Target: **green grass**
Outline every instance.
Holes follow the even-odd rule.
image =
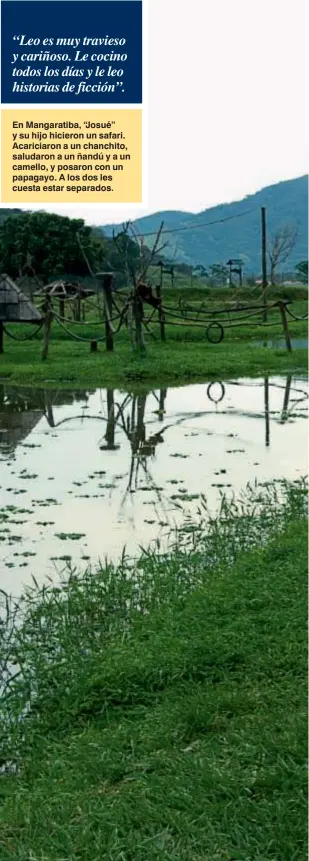
[[[51,344],[49,356],[46,362],[40,362],[40,345],[31,341],[26,345],[9,343],[0,361],[0,380],[22,385],[78,387],[109,387],[128,388],[133,384],[143,384],[148,385],[173,384],[241,376],[246,377],[278,372],[307,371],[307,350],[297,348],[290,354],[284,349],[275,349],[253,346],[249,343],[222,343],[218,345],[186,341],[183,335],[183,340],[169,342],[165,344],[149,342],[145,359],[133,354],[129,345],[119,341],[113,354],[106,353],[103,347],[97,354],[90,354],[88,346],[76,341],[54,339]]]
[[[271,348],[255,345],[264,338],[282,340],[282,325],[277,309],[269,313],[269,326],[264,327],[256,317],[252,326],[246,321],[241,326],[233,328],[226,327],[224,340],[218,345],[210,344],[205,337],[205,326],[195,328],[184,320],[184,325],[177,327],[166,325],[166,343],[161,343],[157,326],[151,326],[156,341],[147,332],[147,354],[142,359],[131,347],[128,332],[123,328],[116,337],[114,353],[106,353],[104,341],[99,343],[99,350],[97,354],[90,353],[89,344],[72,338],[57,322],[53,322],[48,361],[41,362],[42,333],[32,340],[20,343],[5,336],[5,352],[0,358],[0,380],[9,380],[12,384],[47,386],[104,386],[128,388],[131,384],[140,385],[180,384],[192,381],[264,374],[307,370],[307,349],[294,349],[290,355],[285,346]],[[216,290],[205,296],[205,292],[193,288],[165,292],[165,303],[177,305],[179,297],[196,307],[203,300],[214,311],[231,300],[231,292]],[[298,316],[302,316],[307,312],[306,288],[276,289],[272,299],[284,298],[286,293],[293,298],[293,312]],[[91,339],[104,336],[104,326],[96,324],[92,310],[87,327],[70,324],[69,329],[79,337]],[[307,339],[307,320],[289,321],[290,337]],[[29,334],[29,327],[15,327],[8,328],[17,338]],[[248,290],[237,291],[237,301],[247,302],[254,299]]]
[[[6,701],[11,723],[11,741],[5,755],[19,764],[19,772],[1,778],[0,858],[7,861],[165,861],[304,861],[306,854],[306,628],[307,534],[304,487],[284,485],[285,502],[280,507],[274,488],[259,488],[237,508],[223,506],[219,519],[190,524],[194,532],[182,534],[191,543],[162,558],[159,554],[144,553],[134,564],[124,558],[120,566],[78,577],[73,571],[61,590],[32,590],[23,602],[24,620],[7,632],[6,649],[22,668]],[[30,695],[34,706],[22,729],[17,714]]]

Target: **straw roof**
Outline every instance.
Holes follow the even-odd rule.
[[[40,313],[29,299],[9,276],[5,274],[0,274],[0,322],[29,323],[41,323],[42,317]]]

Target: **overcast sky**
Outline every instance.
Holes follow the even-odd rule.
[[[239,199],[267,185],[308,173],[308,148],[306,142],[305,83],[305,2],[300,0],[211,0],[148,0],[149,10],[149,88],[148,209],[124,207],[120,210],[104,204],[99,208],[84,205],[60,207],[52,205],[43,207],[62,214],[83,217],[87,223],[105,223],[167,209],[180,209],[196,212],[216,204]]]

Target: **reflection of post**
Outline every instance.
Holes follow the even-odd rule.
[[[134,438],[133,447],[134,453],[137,453],[139,448],[140,444],[145,442],[146,432],[144,420],[147,395],[139,395],[137,399],[137,419],[136,430],[134,434]]]
[[[100,446],[100,450],[107,450],[111,451],[118,450],[120,446],[115,444],[115,415],[114,394],[114,390],[107,389],[107,422],[106,431],[105,435],[106,445]]]
[[[267,448],[270,444],[270,431],[269,408],[269,380],[267,376],[264,380],[264,396],[265,418],[265,442]]]
[[[162,389],[164,390],[160,390],[159,401],[159,417],[160,421],[164,421],[163,420],[165,409],[165,401],[167,393],[167,389]]]
[[[53,413],[53,409],[51,396],[51,392],[47,391],[46,390],[44,394],[45,400],[45,412],[47,420],[48,423],[50,427],[55,427],[55,425]]]
[[[292,375],[288,375],[286,380],[286,384],[284,398],[283,407],[281,417],[281,423],[283,423],[287,420],[288,416],[288,409],[290,392],[292,379]]]

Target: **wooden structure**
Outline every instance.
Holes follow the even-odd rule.
[[[233,281],[232,275],[235,274],[238,276],[239,282],[239,287],[243,286],[242,285],[242,274],[243,264],[241,259],[230,259],[227,261],[227,265],[229,268],[229,286],[234,287],[235,285]]]
[[[86,288],[77,282],[73,282],[63,279],[59,279],[47,284],[39,291],[38,295],[51,299],[56,297],[59,301],[59,316],[64,319],[65,315],[65,302],[68,300],[73,300],[73,317],[76,321],[81,319],[81,301],[91,296],[95,295],[96,291],[90,288]]]
[[[3,353],[3,336],[5,323],[27,323],[38,324],[42,323],[42,315],[37,309],[31,301],[25,294],[9,276],[5,274],[0,274],[0,353]]]

